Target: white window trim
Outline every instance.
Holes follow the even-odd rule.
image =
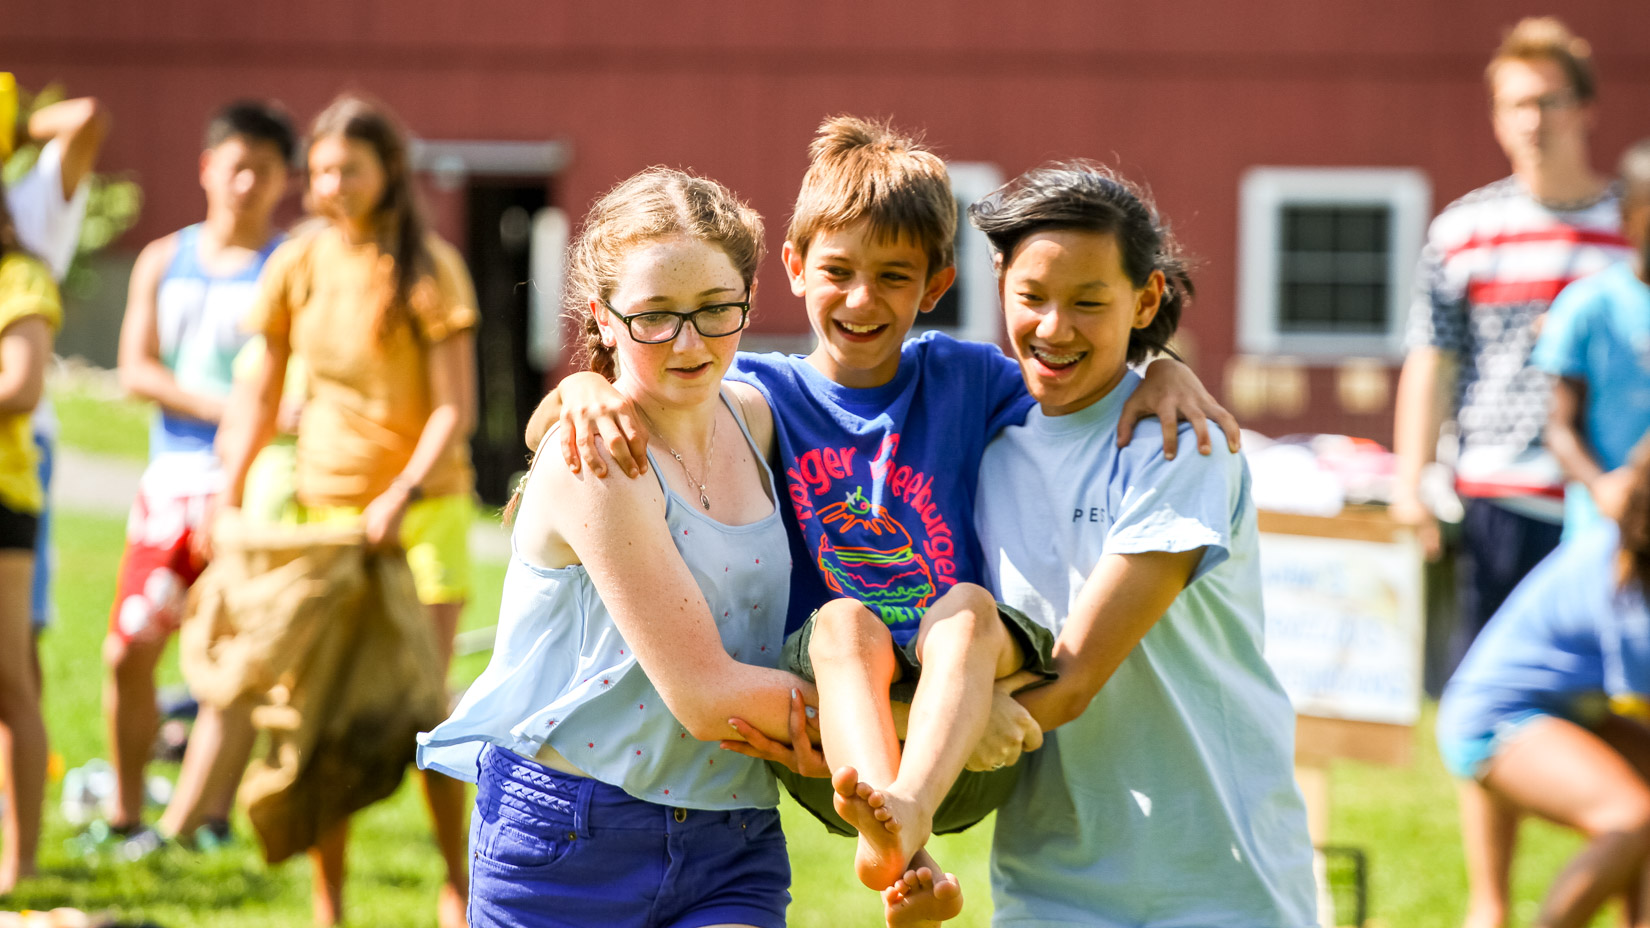
[[[920,331],[936,329],[960,339],[1000,344],[1003,329],[1002,316],[988,240],[962,216],[960,233],[955,244],[957,280],[954,286],[960,286],[959,326],[929,326],[920,315],[914,329]],[[965,205],[978,201],[1002,184],[1003,178],[1000,170],[993,164],[982,162],[957,162],[946,164],[954,196]]]
[[[1269,355],[1286,354],[1307,359],[1337,359],[1349,356],[1401,358],[1403,353],[1403,327],[1412,293],[1413,275],[1430,213],[1431,189],[1426,175],[1417,168],[1348,168],[1255,167],[1246,172],[1241,183],[1239,261],[1238,348],[1244,353]],[[1385,333],[1304,334],[1283,332],[1279,330],[1277,293],[1281,232],[1280,209],[1284,205],[1379,205],[1391,207],[1388,327]]]

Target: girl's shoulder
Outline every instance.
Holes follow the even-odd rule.
[[[27,316],[40,315],[54,330],[61,324],[61,301],[58,290],[47,264],[26,253],[14,251],[0,256],[0,328]]]

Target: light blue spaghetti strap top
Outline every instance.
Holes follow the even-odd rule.
[[[690,809],[772,808],[779,802],[775,782],[764,763],[695,739],[670,713],[618,630],[582,565],[551,569],[529,563],[517,551],[512,534],[512,555],[506,574],[494,651],[490,662],[447,721],[419,737],[418,765],[474,782],[482,745],[491,743],[531,758],[547,742],[579,769],[640,799]],[[677,549],[709,604],[729,656],[744,663],[775,668],[779,663],[789,588],[790,556],[774,478],[739,414],[729,405],[757,460],[775,512],[753,524],[732,526],[717,522],[659,478],[667,497],[665,516]],[[656,476],[660,464],[649,454]]]

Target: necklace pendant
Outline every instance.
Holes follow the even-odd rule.
[[[704,509],[708,511],[712,507],[703,487],[701,487],[700,498],[701,503]]]

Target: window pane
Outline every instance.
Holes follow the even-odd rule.
[[[1392,208],[1384,206],[1319,204],[1284,206],[1281,211],[1283,249],[1279,255],[1279,329],[1289,332],[1321,334],[1386,332],[1388,318],[1387,298],[1390,269],[1388,233]]]

